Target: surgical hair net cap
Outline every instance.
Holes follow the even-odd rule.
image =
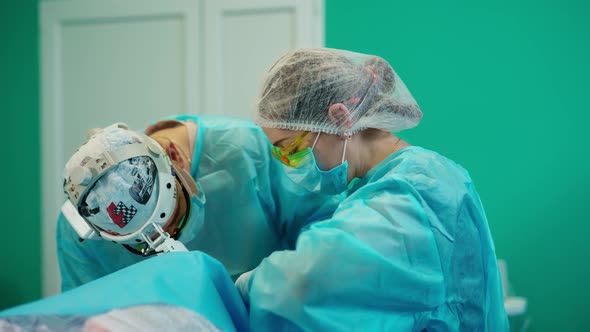
[[[299,49],[286,53],[275,62],[265,76],[257,104],[258,109],[257,122],[262,127],[351,135],[368,128],[374,128],[392,132],[397,132],[414,127],[418,124],[422,117],[422,112],[407,88],[388,62],[380,57],[336,49],[320,48],[316,49]],[[348,115],[329,113],[330,107],[338,103],[344,104],[348,111]]]
[[[94,185],[83,199],[78,207],[79,214],[87,220],[100,228],[116,235],[125,235],[136,231],[147,222],[155,209],[158,198],[157,170],[152,158],[140,156],[123,161],[109,169]],[[94,133],[74,154],[66,164],[64,172],[64,184],[77,166],[84,166],[88,161],[104,152],[111,151],[127,144],[142,143],[151,138],[144,135],[122,128],[115,124]]]

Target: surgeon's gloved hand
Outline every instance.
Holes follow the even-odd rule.
[[[249,306],[249,287],[250,281],[252,274],[255,270],[255,269],[252,270],[244,273],[239,276],[235,283],[236,286],[241,296],[244,303],[248,308]]]

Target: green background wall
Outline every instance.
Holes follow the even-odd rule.
[[[424,111],[424,118],[419,127],[402,135],[412,143],[436,150],[459,162],[469,170],[477,185],[486,209],[499,257],[507,259],[514,291],[529,300],[530,331],[567,331],[590,328],[585,302],[590,296],[589,250],[585,240],[590,231],[590,203],[587,197],[590,171],[587,143],[582,135],[590,122],[587,97],[590,93],[590,11],[583,1],[533,0],[476,3],[466,0],[442,3],[434,1],[374,1],[326,0],[326,42],[328,47],[343,48],[380,55],[389,60],[411,90]],[[0,248],[0,309],[36,299],[41,295],[40,210],[40,149],[37,2],[30,0],[0,0],[0,111],[3,116],[5,143],[0,169],[5,178],[0,189],[3,214]]]
[[[530,331],[562,331],[587,330],[590,326],[587,303],[590,298],[590,279],[588,237],[590,233],[589,164],[588,140],[584,134],[590,124],[589,108],[590,86],[590,6],[582,1],[540,0],[502,1],[372,1],[326,0],[326,43],[328,47],[342,48],[380,55],[391,62],[423,109],[424,117],[419,127],[403,134],[411,143],[433,149],[459,162],[470,171],[484,203],[495,242],[498,256],[507,260],[514,292],[529,299]]]
[[[0,162],[0,173],[2,177],[0,188],[0,206],[2,213],[0,233],[0,309],[36,299],[41,296],[41,263],[40,194],[40,149],[38,54],[37,2],[33,0],[0,0],[0,109],[3,146]]]

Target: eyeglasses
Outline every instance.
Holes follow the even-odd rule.
[[[272,152],[273,156],[286,165],[292,167],[297,167],[303,161],[305,157],[309,152],[308,150],[302,147],[304,140],[310,132],[306,131],[301,134],[295,138],[293,142],[287,146],[282,148],[276,146],[272,146]]]

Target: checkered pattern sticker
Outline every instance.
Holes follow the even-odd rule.
[[[135,215],[137,213],[137,209],[132,205],[128,208],[122,201],[118,201],[120,202],[116,205],[112,201],[107,209],[109,215],[111,219],[117,225],[121,228],[125,227]]]

